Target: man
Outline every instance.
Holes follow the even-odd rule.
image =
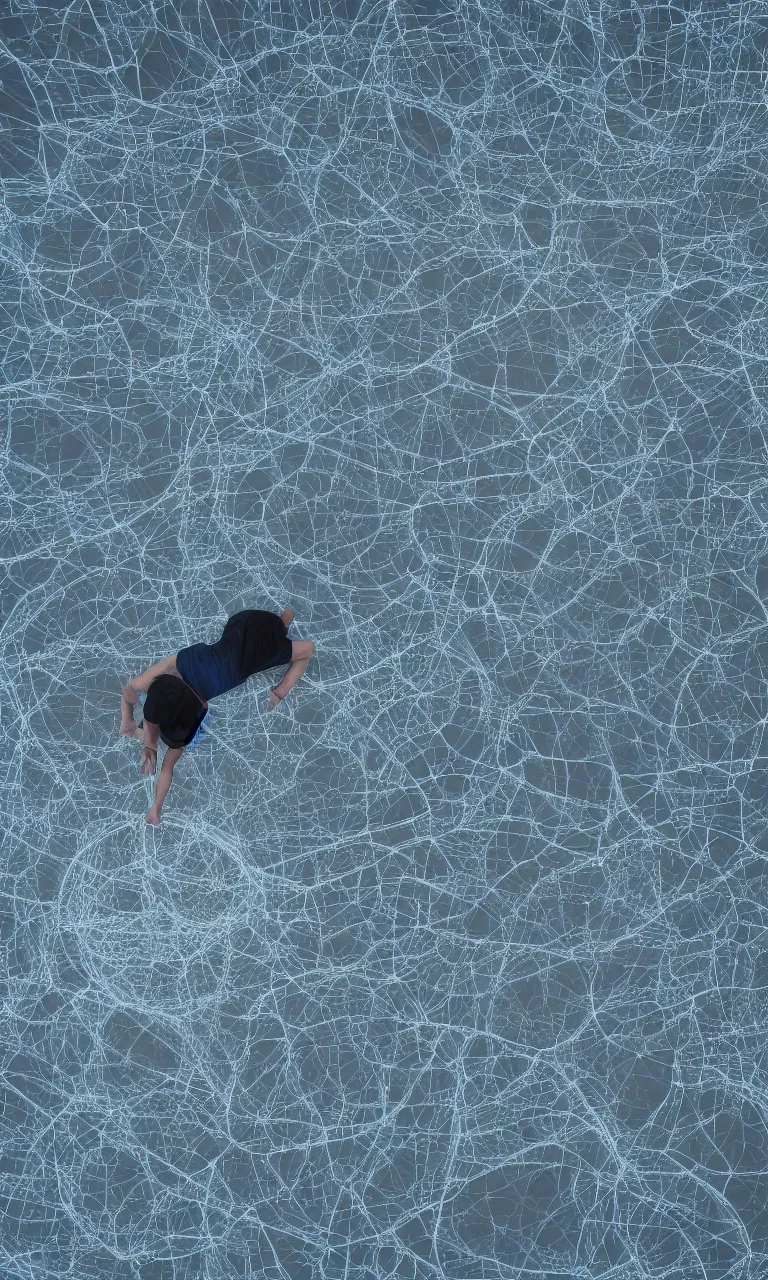
[[[241,684],[255,672],[286,664],[288,669],[269,695],[269,705],[273,710],[304,672],[315,650],[314,642],[288,640],[287,632],[295,613],[288,607],[280,615],[260,610],[245,610],[231,617],[225,625],[221,638],[214,645],[195,644],[163,659],[127,683],[122,690],[120,735],[136,737],[143,745],[139,767],[145,776],[156,773],[158,737],[168,746],[156,784],[153,804],[146,816],[147,823],[159,824],[162,806],[172,781],[173,771],[184,750],[199,734],[208,709],[208,701]],[[138,694],[146,693],[143,724],[135,725],[132,712]]]

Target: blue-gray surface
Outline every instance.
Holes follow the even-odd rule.
[[[768,209],[767,17],[759,4],[701,9],[581,2],[252,4],[251,0],[77,0],[69,5],[9,0],[0,24],[3,482],[3,969],[0,1272],[4,1280],[383,1280],[695,1280],[768,1276],[768,934],[766,797]],[[209,739],[180,763],[160,828],[149,827],[136,743],[117,738],[119,684],[185,643],[214,639],[231,611],[291,605],[318,654],[305,678],[273,715],[263,674],[214,705]]]

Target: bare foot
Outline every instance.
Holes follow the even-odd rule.
[[[158,825],[160,822],[160,815],[153,809],[149,810],[145,816],[146,822],[151,825]]]
[[[272,711],[278,706],[284,695],[276,693],[275,689],[271,689],[269,695],[269,706]]]
[[[282,611],[280,616],[286,627],[289,627],[295,616],[295,611],[290,606]]]

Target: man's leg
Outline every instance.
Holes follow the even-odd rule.
[[[294,686],[304,673],[316,649],[313,641],[292,641],[292,660],[280,683],[270,691],[269,700],[270,707],[274,709],[289,690]]]

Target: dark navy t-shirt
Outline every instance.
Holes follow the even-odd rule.
[[[218,696],[244,682],[245,678],[241,673],[239,647],[235,638],[227,636],[212,645],[198,643],[181,650],[176,656],[176,666],[179,673],[190,687],[205,701]]]

